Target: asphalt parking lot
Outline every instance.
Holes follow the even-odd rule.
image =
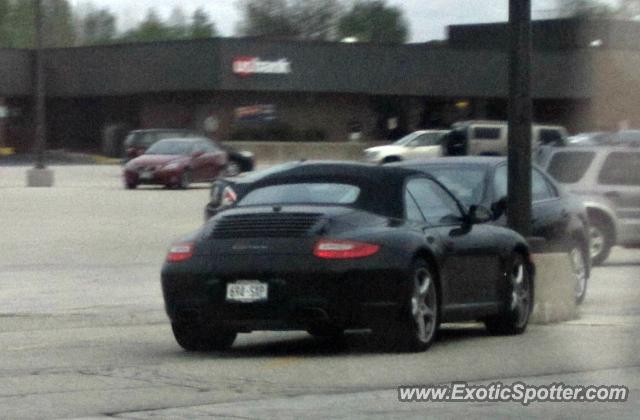
[[[616,249],[607,265],[595,269],[579,319],[557,325],[533,326],[521,337],[489,337],[482,328],[474,324],[444,328],[439,342],[425,354],[379,354],[364,334],[352,333],[340,347],[300,333],[257,333],[241,336],[231,351],[219,354],[187,354],[174,341],[164,314],[158,274],[165,252],[172,240],[199,227],[208,194],[207,186],[197,184],[185,191],[146,186],[130,192],[122,187],[119,166],[54,166],[56,181],[53,189],[26,189],[26,166],[0,167],[0,376],[1,418],[75,418],[107,416],[121,418],[266,417],[403,418],[424,416],[426,411],[441,417],[458,418],[462,416],[595,417],[609,416],[635,418],[640,410],[640,332],[640,250]],[[398,403],[397,385],[447,383],[453,381],[485,382],[494,380],[523,381],[534,384],[561,382],[579,384],[623,384],[632,390],[626,403],[536,403],[525,407],[515,403]]]

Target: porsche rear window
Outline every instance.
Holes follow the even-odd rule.
[[[271,185],[259,188],[250,192],[238,202],[238,206],[270,205],[283,204],[335,204],[339,205],[352,204],[357,200],[360,194],[360,188],[354,185],[334,183],[294,183],[288,184]]]

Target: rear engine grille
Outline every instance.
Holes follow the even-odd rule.
[[[321,214],[315,213],[261,213],[257,214],[235,215],[226,216],[217,222],[211,234],[211,238],[244,238],[267,237],[300,237],[304,236],[317,224],[320,219]]]

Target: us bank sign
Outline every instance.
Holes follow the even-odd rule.
[[[233,63],[233,73],[244,77],[256,74],[291,74],[291,63],[288,59],[284,58],[274,61],[263,60],[259,57],[251,56],[239,56],[234,58]]]

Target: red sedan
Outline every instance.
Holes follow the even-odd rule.
[[[126,188],[133,189],[142,184],[153,184],[185,189],[192,182],[208,182],[216,178],[226,166],[228,162],[227,153],[210,140],[206,138],[194,137],[196,138],[175,138],[162,140],[154,144],[142,155],[128,162],[124,169],[124,181]]]

